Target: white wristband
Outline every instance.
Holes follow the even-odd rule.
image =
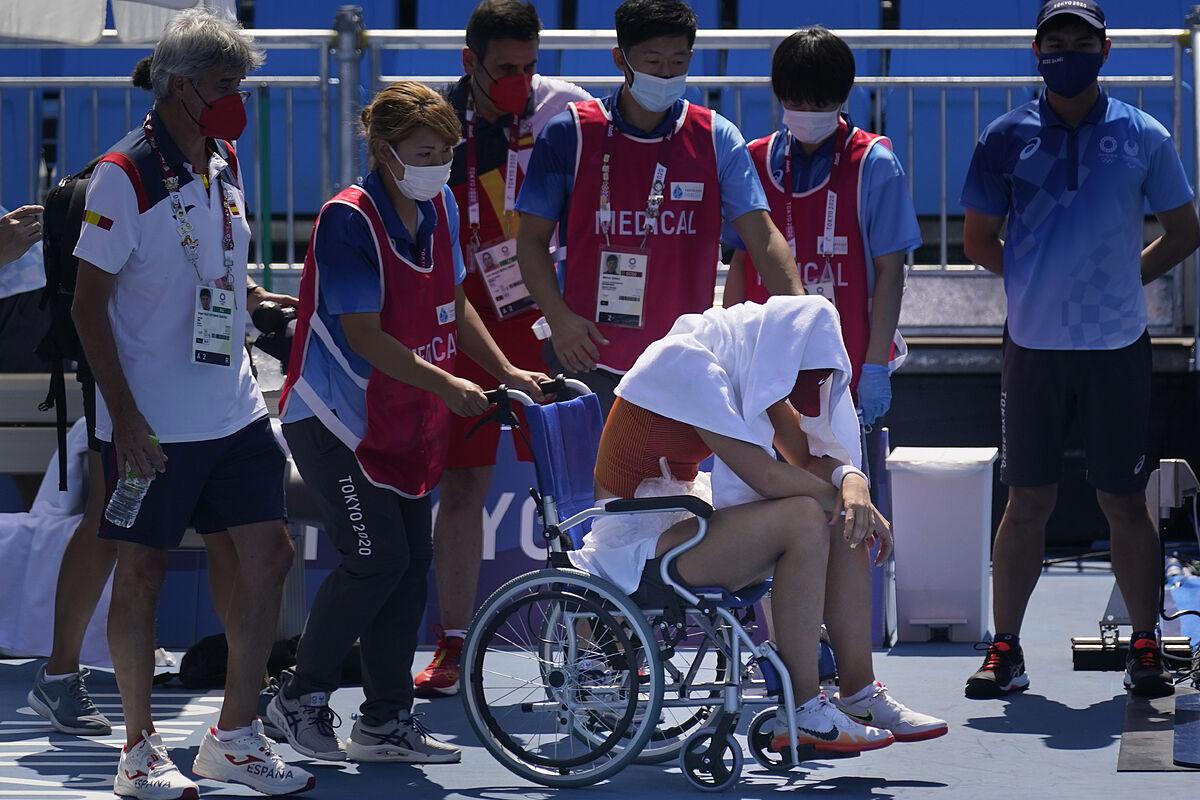
[[[840,465],[833,470],[831,478],[832,483],[836,489],[841,489],[844,479],[849,474],[856,474],[862,477],[869,485],[869,481],[866,474],[861,470],[851,465]]]

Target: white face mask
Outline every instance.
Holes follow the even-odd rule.
[[[414,166],[405,164],[399,157],[393,147],[388,146],[396,160],[404,167],[404,179],[397,179],[389,166],[389,171],[399,190],[405,197],[418,201],[426,201],[431,200],[438,195],[449,180],[452,166],[452,160],[442,165],[422,166]]]
[[[822,142],[836,131],[840,122],[839,110],[812,112],[790,110],[785,108],[783,112],[783,121],[791,133],[798,141],[808,144],[816,144]]]
[[[664,78],[637,71],[630,66],[634,76],[630,89],[632,97],[640,106],[648,111],[658,113],[669,109],[683,96],[686,86],[687,74],[669,78]],[[628,66],[628,57],[624,58]]]

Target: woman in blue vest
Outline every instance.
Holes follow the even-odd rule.
[[[343,559],[320,587],[299,645],[297,666],[267,710],[270,719],[301,754],[323,760],[459,762],[458,749],[433,739],[411,713],[413,694],[411,667],[426,599],[426,576],[432,558],[430,494],[443,471],[450,415],[475,416],[489,406],[480,387],[453,374],[459,348],[500,382],[519,387],[540,399],[537,382],[546,376],[516,369],[495,345],[460,286],[466,272],[459,247],[459,210],[446,184],[461,126],[451,106],[432,90],[415,82],[401,82],[384,89],[361,114],[373,170],[361,183],[345,189],[323,207],[313,231],[303,273],[290,373],[280,401],[285,435],[302,476],[330,505],[328,529]],[[360,641],[365,699],[347,746],[336,737],[328,694],[338,687],[342,662],[355,641]]]

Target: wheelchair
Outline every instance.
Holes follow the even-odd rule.
[[[785,772],[807,760],[832,756],[796,744],[795,699],[786,667],[772,645],[754,641],[754,605],[770,591],[770,580],[738,591],[683,585],[671,565],[704,538],[713,509],[705,501],[688,495],[594,502],[593,471],[603,422],[599,402],[585,384],[560,377],[540,388],[560,398],[570,393],[576,397],[540,406],[525,393],[503,387],[487,394],[497,408],[485,421],[515,426],[533,450],[536,485],[532,490],[547,551],[545,568],[520,575],[496,590],[480,607],[466,635],[461,658],[463,696],[467,717],[485,748],[510,771],[530,781],[554,788],[586,786],[607,779],[632,763],[662,763],[676,758],[687,781],[702,791],[723,791],[738,782],[745,757],[734,735],[745,707],[766,707],[749,722],[748,744],[753,759],[767,771]],[[697,534],[660,558],[656,577],[646,576],[632,597],[606,580],[573,567],[567,551],[580,547],[592,520],[607,515],[688,512],[698,520]],[[785,707],[791,746],[781,753],[769,748],[775,733],[775,706]],[[526,423],[519,424],[513,403],[521,405]]]

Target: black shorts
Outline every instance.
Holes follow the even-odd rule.
[[[1062,479],[1062,460],[1071,421],[1077,421],[1085,449],[1088,480],[1096,489],[1115,494],[1143,492],[1149,477],[1147,454],[1152,372],[1152,347],[1148,331],[1130,346],[1115,350],[1037,350],[1025,348],[1013,343],[1005,331],[1001,388],[1002,445],[1001,452],[1001,480],[1009,486],[1031,487],[1055,484]]]
[[[84,415],[86,424],[89,450],[102,454],[104,443],[96,437],[96,397],[97,387],[94,377],[86,360],[81,358],[77,363],[76,376],[81,388]]]
[[[41,307],[42,288],[0,298],[0,373],[33,373],[48,372],[51,365],[35,352],[50,328],[50,309]]]
[[[285,485],[286,458],[271,429],[270,420],[265,417],[226,437],[207,441],[162,444],[167,460],[166,471],[156,476],[149,489],[133,527],[122,528],[103,520],[99,537],[131,542],[161,549],[177,547],[189,526],[202,535],[222,531],[231,527],[286,519]],[[116,485],[116,451],[111,443],[103,442],[102,454],[106,481],[106,505]]]

